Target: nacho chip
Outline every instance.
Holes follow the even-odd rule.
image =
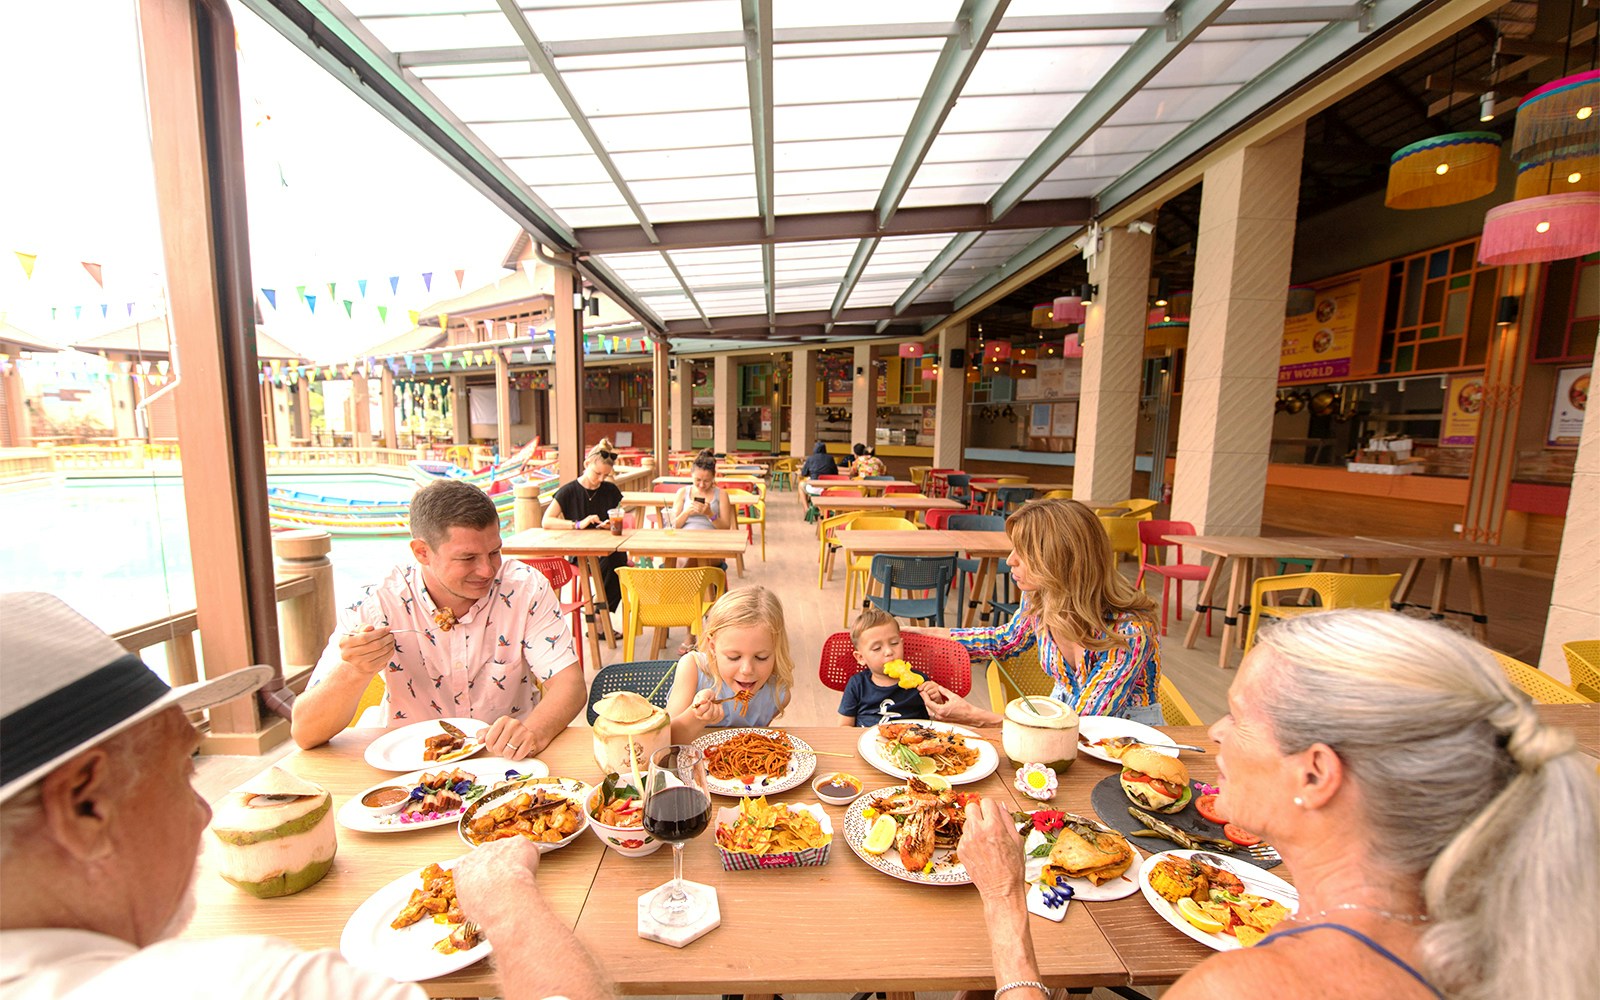
[[[762,855],[793,852],[823,846],[831,841],[831,837],[823,832],[817,819],[808,812],[790,809],[785,805],[768,804],[764,796],[756,799],[741,799],[739,814],[731,824],[719,824],[716,834],[719,845],[731,852]]]
[[[1235,929],[1235,936],[1242,947],[1250,947],[1254,945],[1266,936],[1266,932],[1249,926],[1241,925]]]

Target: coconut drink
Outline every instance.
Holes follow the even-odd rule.
[[[1017,698],[1006,705],[1002,727],[1002,745],[1008,757],[1016,764],[1039,763],[1057,772],[1063,771],[1076,758],[1079,727],[1078,715],[1071,707],[1052,698],[1037,695]]]
[[[319,881],[330,869],[337,847],[331,793],[278,767],[273,767],[228,794],[217,803],[209,829],[218,871],[226,881],[253,895],[266,898],[291,895]]]
[[[592,706],[597,716],[592,727],[596,760],[605,772],[629,776],[647,771],[650,758],[656,750],[671,744],[670,716],[638,693],[620,690],[601,699]]]

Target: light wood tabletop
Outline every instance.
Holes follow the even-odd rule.
[[[825,513],[845,511],[895,510],[923,511],[934,510],[963,510],[964,505],[957,501],[946,498],[934,498],[919,494],[897,494],[895,495],[858,497],[846,496],[820,496],[812,499],[812,504]]]
[[[744,530],[695,530],[643,529],[626,533],[621,548],[631,556],[696,557],[711,559],[733,559],[744,553],[749,545]]]

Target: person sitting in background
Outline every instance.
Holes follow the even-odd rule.
[[[866,478],[872,476],[881,476],[886,474],[886,467],[882,460],[877,457],[872,449],[861,443],[857,443],[853,447],[854,460],[852,466],[852,475],[856,478]]]
[[[8,1000],[159,996],[172,1000],[340,997],[355,1000],[426,1000],[422,987],[353,967],[334,950],[304,951],[287,941],[261,936],[178,938],[193,912],[193,881],[211,809],[191,783],[200,736],[185,714],[248,695],[273,675],[270,667],[248,667],[173,690],[136,657],[56,598],[42,593],[0,594],[0,775],[0,996]],[[575,1000],[603,1000],[611,995],[602,971],[542,896],[534,878],[539,856],[535,844],[519,836],[481,847],[456,862],[455,883],[462,912],[480,925],[499,957],[494,967],[503,995],[512,1000],[562,996]],[[539,940],[537,952],[518,945]]]
[[[826,444],[821,441],[817,441],[811,454],[805,459],[799,471],[800,477],[804,479],[813,479],[822,475],[839,475],[839,470],[837,464],[832,456],[828,452]]]
[[[409,507],[412,563],[395,567],[382,583],[366,587],[362,596],[344,609],[304,692],[294,704],[291,733],[297,744],[306,749],[327,742],[346,727],[374,677],[383,677],[384,693],[381,711],[384,726],[396,727],[430,719],[466,717],[491,722],[484,738],[491,753],[519,761],[538,752],[575,718],[587,698],[582,668],[574,669],[578,651],[555,594],[542,574],[521,561],[502,562],[499,513],[481,488],[459,480],[443,480],[417,490]]]
[[[1211,728],[1221,789],[1215,806],[1234,823],[1277,847],[1298,891],[1298,909],[1253,947],[1211,955],[1164,993],[1166,1000],[1269,996],[1395,1000],[1538,997],[1542,1000],[1587,1000],[1600,982],[1600,950],[1593,945],[1600,907],[1600,786],[1593,759],[1578,751],[1572,733],[1545,724],[1484,647],[1442,625],[1378,611],[1344,610],[1298,616],[1264,628],[1231,685],[1227,714]],[[987,801],[971,808],[958,853],[984,901],[998,982],[1026,984],[1006,992],[1010,1000],[1040,1000],[1026,905],[1021,844],[1006,805]]]
[[[883,721],[883,712],[886,706],[896,719],[928,719],[927,709],[917,689],[902,687],[896,678],[889,677],[885,671],[886,664],[903,658],[902,636],[898,621],[891,615],[877,607],[868,607],[858,615],[850,631],[856,663],[866,668],[850,676],[842,696],[839,711],[841,726],[872,727]]]
[[[621,489],[611,479],[618,456],[609,439],[603,439],[586,453],[583,471],[577,479],[557,488],[544,512],[541,525],[545,530],[609,529],[611,511],[622,507]],[[627,553],[617,552],[599,558],[606,605],[614,620],[621,607],[621,585],[616,570],[627,565]]]
[[[695,458],[691,468],[692,484],[679,489],[667,517],[667,526],[685,530],[729,530],[733,527],[735,513],[733,505],[724,491],[715,485],[716,459],[708,452],[703,452]],[[720,565],[722,560],[700,559],[687,559],[678,561],[678,566],[701,566]]]
[[[965,629],[915,629],[958,641],[976,658],[1005,660],[1037,644],[1041,666],[1054,682],[1053,697],[1070,705],[1081,715],[1114,715],[1156,725],[1163,723],[1159,705],[1158,627],[1154,617],[1154,602],[1117,573],[1107,534],[1090,508],[1070,499],[1029,502],[1005,522],[1005,530],[1015,547],[1006,560],[1023,602],[1011,620],[1002,626]],[[1000,725],[1002,715],[977,708],[931,680],[920,688],[933,719],[975,725]]]

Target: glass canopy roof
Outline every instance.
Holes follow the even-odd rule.
[[[684,343],[774,343],[920,333],[974,294],[1052,249],[1087,224],[1408,11],[1406,0],[1357,3],[1320,0],[604,0],[243,0],[249,6],[497,202],[540,244],[578,256],[587,275],[653,329]]]

